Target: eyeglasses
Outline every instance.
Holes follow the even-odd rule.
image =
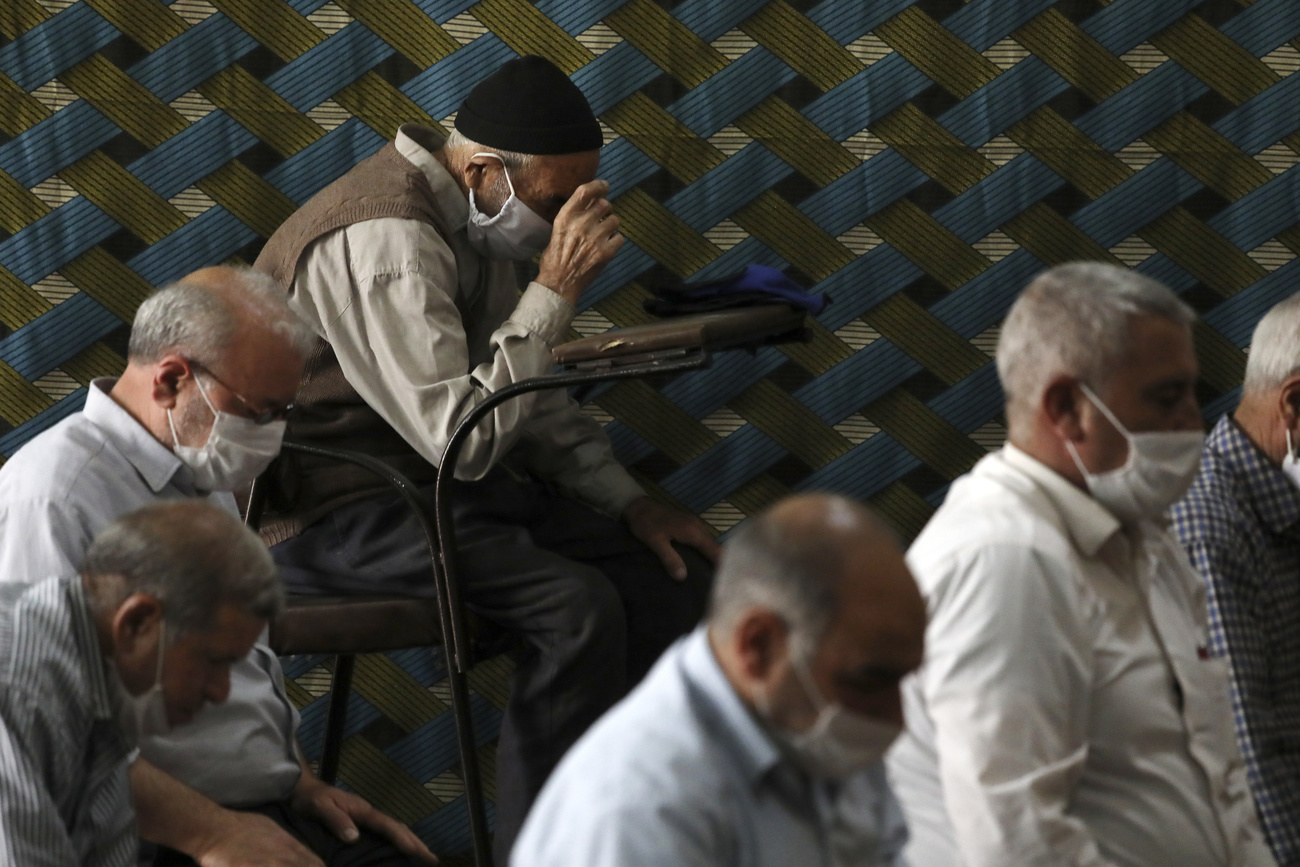
[[[293,402],[277,407],[259,410],[254,408],[252,404],[217,376],[207,365],[192,359],[186,359],[191,367],[202,370],[239,401],[247,412],[246,417],[256,425],[261,426],[277,421],[284,421],[295,407]]]

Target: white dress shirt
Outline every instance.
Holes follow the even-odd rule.
[[[1169,532],[1151,521],[1126,528],[1094,499],[1033,458],[1008,445],[952,485],[946,501],[908,551],[908,563],[928,603],[926,663],[904,686],[909,731],[889,754],[890,773],[913,834],[908,859],[925,866],[1096,865],[1207,867],[1274,864],[1258,828],[1233,732],[1226,667],[1207,654],[1204,588]]]
[[[389,218],[362,221],[322,236],[301,254],[290,292],[290,303],[298,315],[332,346],[344,376],[362,398],[425,459],[436,466],[455,426],[470,407],[506,385],[552,370],[551,347],[562,341],[576,311],[570,303],[537,282],[518,294],[513,263],[485,259],[470,246],[465,228],[468,218],[468,199],[428,149],[440,145],[432,130],[407,125],[394,140],[399,153],[424,172],[452,235],[446,241],[432,226],[416,220]],[[555,481],[566,493],[616,518],[643,490],[617,462],[605,432],[562,389],[531,393],[505,402],[474,428],[458,460],[457,478],[479,479],[501,459]],[[462,320],[461,310],[473,311],[470,323]]]
[[[94,536],[121,515],[164,499],[196,496],[191,470],[108,395],[116,380],[98,378],[90,386],[85,408],[45,431],[22,447],[0,470],[0,582],[34,583],[49,577],[73,574]],[[293,743],[299,715],[285,693],[281,665],[273,652],[260,641],[248,656],[231,667],[229,699],[221,705],[208,706],[190,723],[162,737],[147,737],[140,742],[140,753],[159,768],[225,806],[247,806],[286,799],[301,774]],[[226,492],[208,495],[212,502],[237,514],[233,497]]]

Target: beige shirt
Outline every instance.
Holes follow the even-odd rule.
[[[289,299],[296,312],[332,346],[348,383],[424,458],[437,466],[459,418],[487,395],[511,383],[550,371],[552,347],[562,340],[575,313],[573,305],[535,281],[519,296],[512,263],[487,260],[470,247],[466,232],[468,200],[430,151],[439,145],[432,131],[408,125],[401,128],[395,142],[398,151],[426,174],[452,234],[449,245],[434,228],[420,221],[388,218],[360,222],[325,235],[308,247],[299,261]],[[505,403],[480,422],[461,453],[455,476],[461,479],[480,479],[509,452],[510,462],[556,482],[565,492],[615,517],[644,491],[614,459],[610,443],[599,424],[586,417],[562,389],[522,395]],[[468,331],[463,324],[458,308],[473,311]]]
[[[1273,864],[1257,824],[1232,726],[1226,667],[1207,653],[1204,587],[1169,532],[1151,521],[1128,529],[1084,491],[1024,453],[1007,445],[953,485],[945,503],[911,547],[907,559],[930,608],[925,664],[904,688],[908,730],[889,755],[890,774],[910,828],[909,862],[929,867],[1037,865],[1098,865],[1211,867]]]

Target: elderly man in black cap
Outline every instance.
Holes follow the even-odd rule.
[[[318,194],[277,231],[256,263],[287,287],[291,304],[321,338],[304,377],[288,438],[360,449],[383,459],[420,483],[431,484],[451,431],[469,407],[500,387],[550,370],[552,346],[563,340],[579,297],[623,243],[604,181],[596,179],[602,131],[580,90],[560,70],[539,56],[512,60],[469,92],[448,138],[425,127],[404,125],[393,142]],[[526,639],[501,733],[497,774],[496,852],[502,864],[532,800],[558,760],[582,732],[646,672],[659,653],[700,619],[705,602],[716,545],[703,522],[655,503],[616,461],[602,429],[562,392],[541,392],[506,403],[480,424],[458,461],[454,510],[465,597],[471,609]],[[369,479],[303,460],[291,468],[293,495],[267,525],[288,586],[297,592],[432,592],[422,537],[404,506]],[[540,255],[539,273],[520,295],[514,263]]]

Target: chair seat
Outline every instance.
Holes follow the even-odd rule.
[[[325,596],[289,595],[284,613],[271,625],[269,645],[278,654],[321,653],[340,654],[376,652],[442,644],[436,600],[397,596]]]
[[[751,348],[771,343],[802,339],[805,313],[784,304],[772,304],[672,318],[618,329],[562,344],[553,348],[553,360],[558,364],[571,367],[603,366],[636,362],[656,353]]]

